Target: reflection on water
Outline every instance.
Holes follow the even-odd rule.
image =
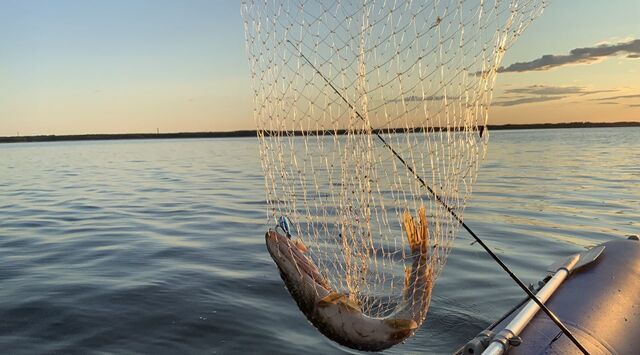
[[[0,145],[0,348],[9,353],[96,352],[180,353],[339,353],[345,351],[324,338],[308,323],[286,291],[264,246],[263,234],[266,227],[265,195],[256,139],[72,142]],[[556,259],[602,241],[640,232],[640,128],[544,130],[492,132],[488,157],[480,171],[479,179],[464,219],[527,283],[541,278],[547,265]],[[467,235],[460,232],[453,252],[435,288],[427,321],[416,336],[387,353],[449,353],[483,328],[523,295]]]

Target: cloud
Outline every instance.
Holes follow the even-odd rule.
[[[505,90],[502,97],[492,104],[498,106],[509,106],[558,100],[569,97],[589,95],[608,92],[614,92],[617,90],[591,90],[584,87],[574,86],[557,86],[535,85],[530,86],[515,88]]]
[[[598,103],[599,104],[622,104],[624,103],[616,100],[640,99],[640,94],[631,94],[629,95],[622,95],[612,96],[600,98],[591,99],[590,101],[594,101]],[[628,107],[640,107],[640,103],[633,103],[631,104],[627,104]]]
[[[526,62],[518,62],[505,67],[498,68],[498,72],[513,72],[542,71],[570,64],[591,63],[613,56],[620,55],[626,55],[627,58],[635,59],[640,58],[640,39],[637,39],[613,44],[602,44],[597,46],[572,49],[567,55],[545,55],[532,61]]]
[[[640,98],[640,94],[632,94],[630,95],[622,95],[606,97],[602,98],[592,99],[594,101],[605,101],[614,100],[623,99]]]
[[[589,90],[585,87],[571,86],[557,86],[535,85],[528,86],[519,88],[505,90],[505,94],[515,94],[538,95],[569,95],[573,94],[586,95],[609,92],[614,92],[617,90]]]
[[[583,88],[574,86],[570,87],[551,86],[537,85],[530,86],[505,90],[505,94],[516,94],[539,95],[560,95],[573,94],[582,92]]]
[[[580,86],[561,86],[539,85],[532,85],[521,87],[514,87],[504,90],[501,95],[494,100],[493,105],[505,107],[554,101],[569,98],[576,98],[590,95],[610,93],[615,93],[605,97],[586,99],[581,99],[604,105],[625,104],[619,100],[640,99],[640,94],[630,94],[621,89],[606,89],[598,90]],[[412,95],[385,101],[387,103],[410,102],[439,101],[444,99],[444,96],[436,95],[423,97],[419,95]],[[447,99],[452,100],[460,99],[459,97],[447,95]],[[632,103],[626,105],[629,107],[640,107],[640,104]]]
[[[517,105],[533,103],[549,101],[558,100],[564,98],[561,96],[540,96],[538,97],[528,97],[518,98],[507,100],[498,101],[493,103],[493,105],[498,106],[513,106]]]
[[[425,97],[417,95],[412,95],[410,96],[406,96],[406,97],[387,100],[386,103],[407,102],[411,102],[432,101],[439,101],[445,99],[445,96],[438,95],[430,96]],[[446,98],[449,100],[456,100],[460,97],[456,96],[447,95]]]

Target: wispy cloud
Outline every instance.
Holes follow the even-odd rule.
[[[624,103],[631,99],[640,99],[640,94],[630,94],[628,95],[621,95],[605,97],[601,98],[592,99],[589,101],[594,101],[600,104],[626,104]],[[640,107],[640,103],[638,101],[634,100],[633,103],[626,103],[627,107]]]
[[[640,59],[640,39],[637,39],[613,44],[602,44],[592,47],[577,48],[572,50],[567,55],[544,55],[537,59],[527,62],[520,62],[512,64],[506,67],[502,67],[497,70],[500,72],[513,72],[542,71],[570,64],[589,63],[595,62],[611,56],[624,55],[628,58]]]
[[[608,92],[614,92],[617,90],[591,90],[584,87],[572,86],[558,86],[536,85],[531,85],[531,86],[509,89],[505,90],[505,94],[515,94],[538,95],[570,95],[574,94],[585,95]]]
[[[540,96],[538,97],[524,97],[498,101],[492,104],[498,106],[512,106],[524,104],[543,102],[557,100],[564,98],[561,96]]]
[[[633,94],[629,95],[622,95],[606,97],[602,98],[593,99],[591,100],[598,101],[605,101],[614,100],[625,99],[640,98],[640,94]]]
[[[574,86],[557,86],[534,85],[530,86],[509,89],[505,90],[502,97],[492,104],[499,106],[513,106],[517,105],[535,103],[558,100],[569,97],[589,95],[608,92],[614,92],[617,90],[592,90],[584,87]]]
[[[439,101],[445,99],[445,97],[445,96],[440,95],[428,96],[425,97],[417,95],[413,95],[409,96],[406,96],[402,98],[398,98],[394,99],[386,100],[387,103],[404,102],[411,102],[432,101]],[[448,95],[446,97],[448,100],[456,100],[460,97],[456,96]]]

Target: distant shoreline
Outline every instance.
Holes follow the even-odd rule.
[[[208,132],[155,133],[108,134],[61,135],[14,136],[6,137],[0,137],[0,143],[42,142],[71,141],[110,140],[156,139],[176,139],[199,138],[219,138],[242,137],[257,137],[257,130],[240,130],[238,131]],[[640,122],[573,122],[569,123],[551,123],[488,125],[488,131],[509,130],[538,129],[593,128],[616,127],[640,127]],[[339,130],[336,134],[345,134],[347,130]],[[310,135],[322,134],[322,132],[311,132]],[[390,131],[389,130],[375,130],[381,133]],[[300,136],[301,132],[294,132],[294,135]],[[396,129],[396,131],[402,131],[402,129]],[[422,129],[418,129],[415,131],[422,131]]]

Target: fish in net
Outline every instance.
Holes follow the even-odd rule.
[[[488,143],[487,121],[493,86],[505,52],[547,5],[543,0],[479,1],[413,1],[393,0],[333,1],[311,0],[244,0],[241,5],[251,71],[262,168],[264,172],[270,221],[280,227],[267,231],[266,244],[291,295],[310,322],[330,339],[354,349],[378,351],[402,342],[421,326],[428,310],[432,288],[447,259]]]

